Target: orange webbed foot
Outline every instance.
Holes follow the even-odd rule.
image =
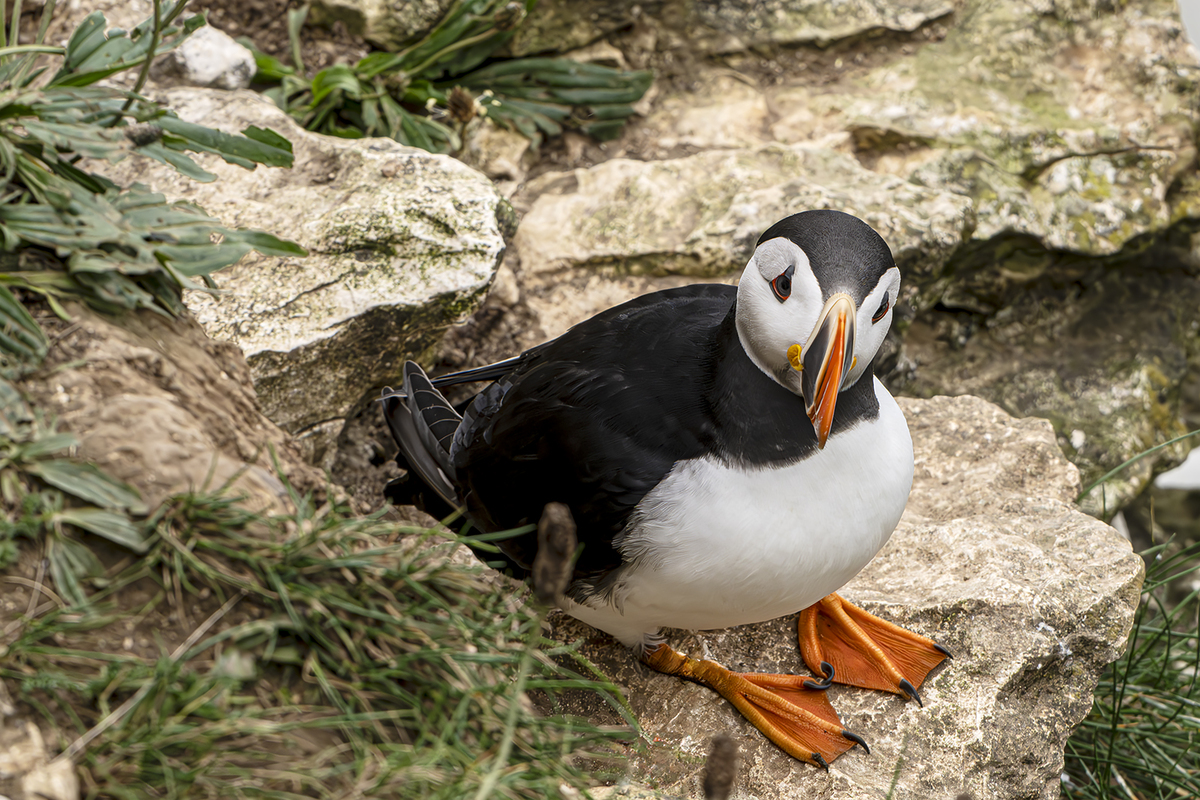
[[[800,613],[799,636],[802,655],[811,669],[839,683],[903,694],[922,703],[918,690],[930,671],[950,655],[949,651],[932,640],[881,619],[846,601],[836,594],[832,594]]]
[[[711,661],[696,661],[661,643],[656,649],[643,657],[644,662],[657,671],[696,681],[715,690],[731,703],[756,727],[773,742],[790,755],[823,768],[844,752],[858,743],[869,753],[866,743],[861,737],[844,729],[823,691],[830,684],[816,682],[803,676],[760,673],[734,673]]]

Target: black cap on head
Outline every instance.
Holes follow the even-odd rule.
[[[756,246],[775,238],[787,238],[803,250],[826,298],[836,291],[847,291],[858,304],[877,284],[881,276],[895,265],[889,246],[876,231],[857,217],[840,211],[825,209],[807,211],[792,215],[772,225],[759,239]]]

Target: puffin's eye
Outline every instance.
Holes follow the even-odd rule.
[[[785,271],[772,280],[770,285],[776,297],[781,303],[787,300],[790,295],[791,289],[791,280],[795,267],[793,265],[788,267]]]
[[[873,323],[879,322],[887,313],[890,307],[889,304],[889,296],[885,294],[879,307],[872,318]]]

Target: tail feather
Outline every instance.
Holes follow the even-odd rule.
[[[400,394],[386,387],[381,398],[384,406],[384,414],[393,435],[405,458],[421,479],[449,504],[456,507],[462,505],[451,479],[454,473],[449,452],[454,433],[461,419],[448,402],[433,386],[418,365],[409,361],[404,367],[405,391]]]
[[[422,442],[444,471],[452,474],[450,454],[454,434],[463,419],[449,402],[435,387],[419,365],[414,362],[407,362],[404,367],[404,386],[416,431]]]

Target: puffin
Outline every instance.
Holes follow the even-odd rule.
[[[696,284],[651,293],[606,310],[553,339],[505,361],[430,379],[414,361],[403,365],[403,389],[382,391],[383,413],[401,453],[397,458],[432,510],[460,510],[474,530],[490,534],[536,524],[547,504],[564,504],[574,518],[580,549],[559,608],[629,647],[650,668],[714,688],[784,752],[821,768],[865,739],[843,727],[825,692],[833,682],[895,693],[921,703],[919,689],[930,671],[951,654],[939,644],[867,612],[836,594],[884,547],[904,511],[915,471],[912,442],[903,413],[873,370],[893,317],[902,279],[888,246],[874,229],[853,215],[825,209],[796,212],[762,233],[737,285]],[[754,623],[798,613],[798,650],[814,676],[733,672],[712,661],[689,657],[669,646],[663,629],[709,630]],[[537,550],[537,533],[496,541],[508,573],[528,579]],[[449,386],[485,381],[487,385],[456,408],[441,392]]]

